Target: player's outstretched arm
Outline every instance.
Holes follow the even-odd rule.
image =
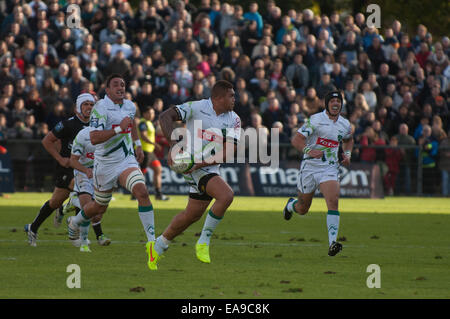
[[[343,139],[342,144],[342,150],[343,148],[344,156],[342,162],[343,165],[349,165],[350,163],[351,157],[351,153],[353,148],[354,142],[353,137],[348,138],[350,139]]]

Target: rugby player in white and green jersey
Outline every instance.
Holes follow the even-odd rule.
[[[91,145],[90,136],[91,127],[86,127],[78,133],[73,142],[70,160],[71,167],[74,167],[74,190],[77,194],[79,201],[79,207],[77,208],[83,209],[87,204],[93,200],[94,192],[93,174],[92,170],[94,165],[94,158],[95,146]],[[95,232],[98,243],[102,246],[108,246],[112,241],[102,232],[101,223],[102,214],[98,214],[92,218],[92,225]],[[89,245],[87,238],[90,222],[80,224],[80,236],[79,241],[80,247],[80,251],[85,252],[90,252]],[[78,240],[75,240],[73,245],[78,246]]]
[[[88,221],[96,215],[105,213],[111,199],[113,190],[118,184],[130,191],[138,201],[138,209],[140,218],[147,236],[148,244],[155,241],[154,212],[145,183],[145,179],[137,163],[143,161],[143,153],[141,144],[134,121],[136,106],[132,101],[125,99],[125,82],[121,74],[111,74],[106,81],[106,93],[103,99],[99,100],[95,105],[91,115],[90,125],[92,128],[90,132],[91,143],[95,146],[93,175],[94,181],[94,201],[90,202],[68,225],[69,237],[76,236],[80,224]],[[136,148],[133,150],[133,142]]]
[[[149,248],[149,253],[153,260],[155,268],[163,253],[168,249],[170,242],[192,224],[201,218],[214,198],[214,203],[208,211],[200,237],[195,245],[196,257],[202,262],[207,263],[211,262],[209,251],[211,236],[224,216],[226,211],[233,201],[234,195],[231,188],[220,175],[219,166],[230,152],[235,150],[240,137],[241,122],[239,116],[233,111],[235,100],[235,92],[231,83],[220,79],[212,88],[211,98],[198,101],[191,101],[168,109],[160,115],[159,121],[164,134],[171,145],[171,150],[176,148],[177,144],[172,135],[176,121],[182,121],[186,123],[187,131],[191,137],[191,150],[196,151],[194,139],[200,142],[199,148],[211,144],[215,144],[219,146],[214,155],[208,159],[208,155],[201,161],[197,161],[191,169],[183,175],[190,186],[188,203],[185,209],[175,216],[164,231]],[[174,154],[169,150],[168,161],[170,167]],[[196,126],[196,121],[201,124],[201,128]]]
[[[352,129],[349,121],[340,115],[343,99],[340,92],[332,91],[325,96],[325,110],[311,116],[297,132],[291,141],[293,146],[304,154],[300,167],[297,186],[298,190],[298,200],[290,198],[283,211],[284,219],[289,220],[294,212],[303,215],[308,212],[316,189],[319,188],[325,199],[328,209],[327,224],[329,244],[328,255],[334,257],[342,248],[342,244],[337,241],[340,214],[338,210],[338,204],[340,187],[339,182],[339,162],[338,151],[340,143],[344,151],[342,165],[350,165],[351,151],[353,146]]]

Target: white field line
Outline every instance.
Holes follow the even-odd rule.
[[[310,243],[305,240],[305,242],[281,243],[283,242],[247,242],[249,241],[230,242],[227,240],[213,239],[212,245],[217,246],[247,246],[251,247],[256,246],[300,247],[320,247],[326,246],[326,243]],[[407,248],[414,249],[418,248],[423,249],[433,249],[450,250],[450,246],[430,246],[408,245],[378,245],[377,243],[376,247],[401,248]],[[118,241],[112,240],[112,244],[119,245],[143,245],[146,243],[143,241],[140,242],[136,241]],[[37,243],[64,243],[71,244],[69,240],[39,240],[38,238]],[[343,243],[344,247],[353,248],[366,248],[370,247],[369,245],[357,244],[351,244]],[[0,243],[18,243],[22,242],[26,244],[27,240],[0,239]],[[180,240],[174,243],[171,243],[171,246],[177,246],[181,245],[186,242]],[[93,240],[92,246],[96,245]]]

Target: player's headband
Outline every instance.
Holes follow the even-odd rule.
[[[76,102],[76,111],[81,114],[81,105],[85,102],[90,101],[94,103],[96,102],[94,96],[91,94],[87,93],[83,93],[78,96]]]

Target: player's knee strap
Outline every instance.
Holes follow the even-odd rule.
[[[128,176],[126,180],[126,189],[131,192],[135,185],[141,183],[145,185],[145,178],[141,172],[140,170],[133,170]]]
[[[100,205],[104,206],[108,206],[108,205],[112,198],[112,193],[102,192],[95,190],[94,193],[94,200]]]

